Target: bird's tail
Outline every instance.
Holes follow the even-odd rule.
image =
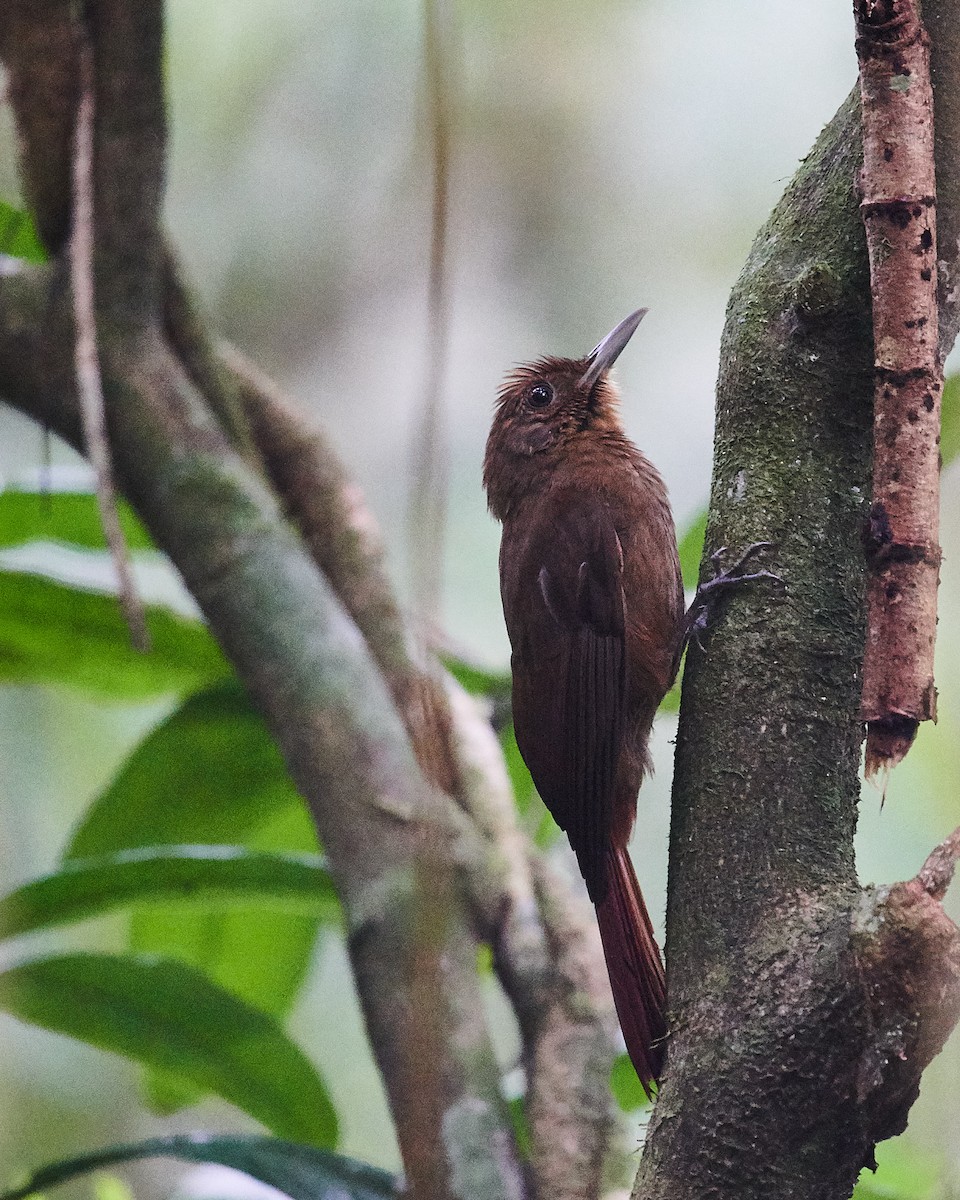
[[[651,1096],[651,1085],[659,1079],[664,1058],[666,1029],[665,1010],[666,994],[664,970],[650,920],[627,849],[610,849],[607,855],[607,887],[604,899],[595,904],[603,947],[617,1012],[629,1055],[647,1094]]]

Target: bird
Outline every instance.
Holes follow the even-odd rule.
[[[698,623],[686,617],[675,529],[664,481],[652,463],[626,435],[619,414],[619,391],[609,372],[647,312],[640,308],[618,324],[585,358],[545,357],[513,370],[500,390],[484,456],[483,481],[491,514],[503,524],[499,563],[502,606],[511,648],[513,722],[518,746],[542,800],[570,842],[596,913],[615,1005],[628,1052],[647,1095],[652,1096],[662,1071],[667,1030],[665,976],[661,955],[627,847],[634,825],[641,782],[650,769],[649,739],[656,710],[675,679],[687,635]]]

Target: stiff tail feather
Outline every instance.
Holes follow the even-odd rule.
[[[607,853],[607,886],[605,898],[595,906],[616,1009],[629,1055],[647,1094],[651,1096],[651,1085],[659,1079],[663,1063],[666,1029],[665,1013],[666,995],[664,969],[649,917],[627,849],[611,849]]]

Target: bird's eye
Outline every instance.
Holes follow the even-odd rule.
[[[527,394],[527,402],[530,407],[536,409],[540,409],[544,408],[550,404],[554,395],[552,387],[546,383],[539,383],[531,387]]]

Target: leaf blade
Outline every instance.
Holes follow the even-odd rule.
[[[940,450],[943,468],[949,466],[960,454],[960,372],[949,375],[945,381],[942,400],[942,410]]]
[[[258,852],[317,853],[316,830],[273,742],[237,680],[228,680],[190,697],[143,741],[82,821],[64,855],[68,860],[166,844],[234,844]],[[287,915],[264,907],[243,913],[193,912],[158,905],[134,911],[128,945],[133,952],[163,954],[191,964],[215,982],[277,1019],[288,1014],[308,972],[319,927],[317,915]],[[173,1112],[196,1098],[172,1079],[152,1070],[146,1075],[147,1102],[159,1113]]]
[[[388,1172],[336,1153],[264,1136],[214,1135],[194,1133],[155,1138],[132,1144],[122,1144],[57,1162],[35,1171],[24,1185],[0,1194],[0,1200],[22,1200],[38,1191],[64,1183],[90,1171],[150,1157],[169,1157],[192,1163],[216,1163],[236,1169],[284,1192],[295,1200],[334,1200],[345,1195],[351,1200],[393,1200],[400,1195],[400,1182]]]
[[[125,906],[161,901],[173,904],[207,903],[244,904],[271,902],[289,908],[297,904],[311,913],[323,908],[337,912],[337,899],[322,856],[255,852],[235,846],[163,846],[129,850],[94,858],[68,861],[60,870],[31,881],[0,898],[0,938],[8,938],[85,919]]]
[[[0,973],[0,1007],[19,1019],[171,1073],[204,1091],[212,1091],[248,1113],[279,1136],[328,1148],[337,1143],[337,1118],[326,1088],[315,1068],[272,1018],[247,1004],[184,963],[158,958],[77,953],[31,960]]]
[[[32,218],[30,214],[4,201],[0,201],[0,254],[35,264],[47,262],[47,255],[41,243]]]
[[[146,611],[152,649],[145,655],[131,647],[129,633],[115,597],[69,587],[50,579],[22,572],[1,572],[0,577],[0,680],[7,682],[64,685],[114,699],[135,702],[194,690],[230,676],[230,667],[211,635],[200,622],[179,616],[164,607],[152,606]]]
[[[678,551],[685,588],[691,591],[697,587],[701,561],[703,553],[708,514],[705,507],[690,523],[679,540]]]
[[[0,492],[0,547],[20,546],[35,541],[58,542],[91,550],[105,551],[107,547],[95,496],[89,493],[77,492],[44,492],[12,488]],[[153,541],[127,502],[118,500],[118,514],[128,548],[132,551],[153,549]]]

